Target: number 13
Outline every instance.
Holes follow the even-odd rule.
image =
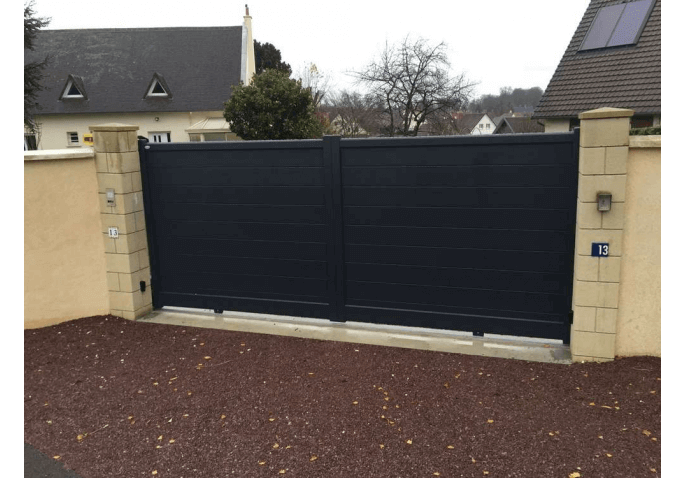
[[[599,243],[598,248],[599,246],[599,252],[598,250],[599,255],[603,256],[607,256],[609,253],[608,249],[609,249],[608,245],[600,245]]]

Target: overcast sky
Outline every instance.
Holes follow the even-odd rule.
[[[443,41],[448,44],[453,71],[466,73],[468,79],[479,83],[477,94],[496,93],[504,86],[527,88],[538,86],[545,89],[590,0],[561,0],[403,1],[384,2],[351,0],[335,2],[320,1],[247,0],[252,18],[254,40],[273,43],[282,52],[282,59],[290,64],[295,72],[312,62],[332,78],[332,83],[338,88],[351,87],[352,81],[345,71],[359,70],[378,54],[386,42],[394,43],[408,34],[424,37],[434,44]],[[53,18],[48,29],[135,27],[226,26],[242,25],[246,1],[204,0],[196,2],[169,0],[95,0],[77,4],[70,0],[36,0],[35,9],[39,15]]]

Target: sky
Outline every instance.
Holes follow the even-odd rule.
[[[303,0],[288,2],[282,0],[205,0],[198,2],[167,0],[95,0],[85,3],[75,3],[71,0],[35,0],[35,9],[38,15],[52,18],[49,29],[132,27],[232,26],[242,24],[247,1],[252,19],[254,39],[262,43],[269,42],[281,51],[282,57],[297,72],[314,62],[319,71],[328,76],[334,89],[354,88],[353,80],[348,72],[362,69],[378,55],[386,43],[395,43],[407,36],[426,38],[431,44],[446,43],[453,71],[457,74],[464,73],[468,80],[478,83],[474,94],[497,94],[501,87],[528,88],[536,86],[545,89],[575,30],[590,0],[568,0],[412,1],[375,2],[353,0],[334,2]]]

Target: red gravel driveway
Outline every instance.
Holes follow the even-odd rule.
[[[86,318],[24,333],[25,363],[24,440],[85,478],[122,477],[371,477],[660,477],[661,359],[652,357],[623,358],[610,363],[562,365],[538,363],[406,349],[134,322],[108,316]]]

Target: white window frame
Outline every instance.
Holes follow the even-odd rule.
[[[62,96],[62,98],[75,99],[84,98],[84,97],[77,85],[74,85],[74,84],[73,80],[70,80],[67,85]],[[70,95],[69,92],[72,86],[75,86],[78,91],[81,92],[77,95]]]
[[[67,142],[68,146],[77,146],[80,144],[79,139],[78,132],[67,132]]]
[[[152,83],[148,92],[147,96],[158,97],[168,97],[169,95],[165,87],[161,83],[158,79],[155,79]],[[164,93],[153,93],[153,91],[158,83],[160,86],[164,91]]]
[[[162,143],[167,142],[171,143],[171,132],[169,131],[158,131],[154,132],[149,132],[148,134],[151,142],[156,143]],[[161,137],[161,135],[166,135],[167,141],[156,141],[155,138],[156,135]]]

